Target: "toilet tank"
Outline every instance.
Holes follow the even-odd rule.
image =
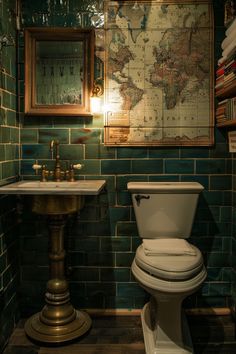
[[[126,185],[132,196],[132,200],[140,238],[187,238],[190,236],[196,210],[199,194],[204,188],[200,183],[196,182],[130,182]]]

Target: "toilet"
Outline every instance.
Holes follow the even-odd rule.
[[[182,307],[182,302],[185,298],[199,289],[206,277],[207,273],[203,263],[203,258],[199,249],[187,241],[191,233],[193,223],[199,195],[204,188],[197,182],[128,182],[127,187],[131,194],[139,235],[142,239],[142,244],[137,248],[135,257],[132,264],[132,272],[139,285],[151,295],[151,299],[142,309],[141,316],[146,354],[189,354],[194,352],[188,326]]]

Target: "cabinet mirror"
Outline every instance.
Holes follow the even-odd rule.
[[[94,34],[93,30],[86,30],[66,28],[27,28],[25,31],[25,113],[32,115],[80,115],[84,116],[91,115],[90,110],[90,99],[93,76],[94,54]]]

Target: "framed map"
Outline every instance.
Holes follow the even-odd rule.
[[[159,0],[115,1],[105,0],[105,136],[104,141],[106,145],[115,146],[154,146],[159,145],[172,146],[208,146],[214,143],[214,95],[213,50],[213,10],[211,1],[207,0],[191,1],[184,0],[172,1]]]

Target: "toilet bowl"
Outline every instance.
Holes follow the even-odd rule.
[[[141,315],[146,354],[188,354],[193,353],[191,338],[182,306],[182,302],[185,298],[199,289],[206,277],[206,271],[200,250],[186,240],[190,236],[199,194],[204,189],[198,182],[185,183],[181,182],[170,183],[156,182],[128,182],[128,189],[131,193],[139,234],[144,242],[137,248],[131,269],[136,281],[151,295],[150,301],[144,306]]]

